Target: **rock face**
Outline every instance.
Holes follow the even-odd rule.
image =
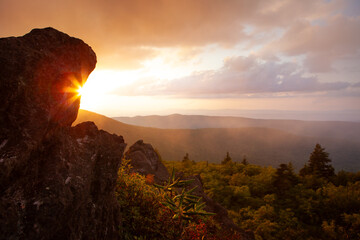
[[[134,170],[139,173],[143,175],[151,174],[154,175],[154,181],[159,184],[163,183],[169,179],[169,174],[166,168],[160,160],[158,155],[153,148],[152,145],[144,143],[142,140],[138,140],[134,145],[133,144],[125,154],[125,159],[131,160],[130,162]]]
[[[126,145],[123,138],[100,130],[90,121],[71,127],[72,122],[76,119],[80,101],[75,87],[82,84],[96,65],[96,56],[92,49],[82,41],[50,28],[33,30],[24,36],[0,39],[0,239],[118,239],[117,229],[120,219],[119,209],[114,194],[118,168]]]

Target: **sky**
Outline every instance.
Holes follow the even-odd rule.
[[[83,40],[91,46],[97,55],[98,63],[83,89],[81,108],[109,116],[162,115],[176,113],[193,114],[246,116],[264,118],[292,118],[312,120],[343,120],[360,121],[360,1],[356,0],[225,0],[37,0],[0,0],[0,37],[21,36],[35,28],[52,27]]]

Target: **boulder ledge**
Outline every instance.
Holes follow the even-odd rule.
[[[84,83],[96,64],[96,56],[92,49],[81,40],[69,36],[52,28],[36,29],[21,37],[0,38],[0,239],[117,239],[120,215],[114,192],[119,165],[126,145],[123,138],[100,130],[91,122],[85,122],[74,127],[70,127],[77,116],[80,100],[75,88]]]

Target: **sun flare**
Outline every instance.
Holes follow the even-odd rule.
[[[81,97],[80,109],[92,110],[94,111],[99,105],[104,104],[102,102],[112,96],[119,89],[123,89],[130,85],[137,80],[138,76],[138,72],[130,71],[106,70],[94,70],[89,76],[86,82],[76,90]]]
[[[77,96],[81,97],[83,95],[84,91],[84,86],[80,86],[76,89],[77,95]]]

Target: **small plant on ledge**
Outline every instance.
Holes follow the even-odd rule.
[[[214,213],[209,213],[204,210],[205,203],[201,202],[201,197],[196,196],[191,193],[198,187],[196,186],[186,192],[185,187],[195,180],[192,179],[188,180],[180,180],[180,178],[175,178],[175,171],[173,167],[172,172],[166,185],[164,186],[154,184],[154,186],[161,190],[165,201],[161,202],[174,214],[172,218],[178,221],[181,232],[184,226],[183,224],[185,220],[186,221],[196,220],[196,218],[215,215]]]

